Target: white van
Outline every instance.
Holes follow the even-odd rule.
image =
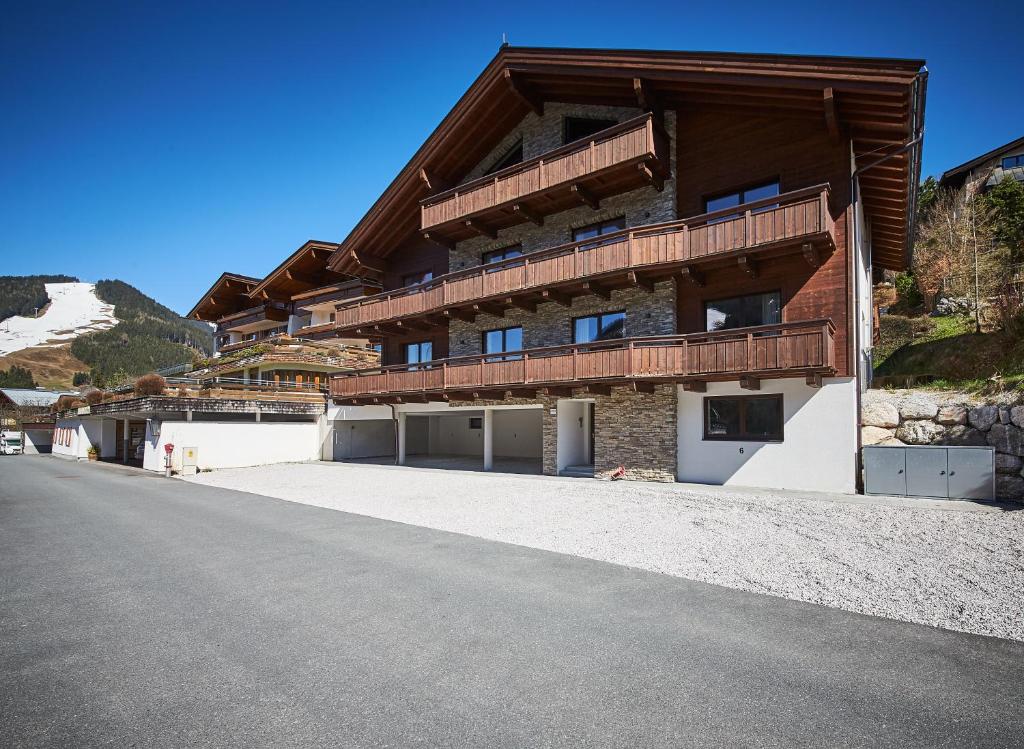
[[[20,432],[10,431],[0,432],[0,454],[5,455],[17,455],[23,453],[22,437]]]

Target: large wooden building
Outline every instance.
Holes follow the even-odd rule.
[[[224,276],[227,291],[261,303],[255,315],[268,316],[276,287],[296,296],[345,279],[361,279],[358,294],[329,297],[331,337],[380,341],[383,366],[332,376],[330,392],[337,459],[394,454],[403,463],[537,472],[852,491],[856,484],[860,393],[870,374],[872,269],[907,267],[919,170],[926,82],[921,60],[503,47],[490,63],[343,242],[311,251],[316,263],[295,271],[287,262],[264,281]],[[216,286],[204,304],[247,320],[253,309],[233,308]]]

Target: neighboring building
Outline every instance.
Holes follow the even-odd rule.
[[[1024,184],[1024,136],[975,158],[943,173],[939,181],[940,186],[959,190],[966,185],[970,194],[983,193],[1008,177]]]
[[[23,435],[24,454],[50,453],[54,426],[51,410],[61,397],[70,393],[28,388],[1,388],[0,393],[0,429],[20,431]]]
[[[607,476],[622,466],[626,478],[847,491],[855,490],[859,447],[859,397],[871,370],[871,269],[906,269],[919,173],[926,75],[920,60],[504,47],[328,260],[325,242],[321,272],[375,280],[383,293],[330,296],[310,324],[320,335],[381,341],[384,367],[333,376],[328,414],[336,459],[394,455],[403,463]],[[242,278],[232,284],[238,301],[218,302],[211,308],[229,324],[256,297],[265,327],[290,324],[286,309],[314,290],[288,286],[288,262],[261,282]],[[218,327],[230,346],[242,328]],[[320,321],[336,306],[333,326]]]

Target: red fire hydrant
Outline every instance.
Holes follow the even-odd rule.
[[[172,470],[172,457],[174,446],[172,443],[166,443],[164,447],[165,453],[165,477],[170,478]]]

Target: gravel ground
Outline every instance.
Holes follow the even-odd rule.
[[[740,589],[971,633],[1024,640],[1024,512],[990,509],[970,511],[932,502],[849,500],[755,490],[487,474],[384,466],[322,463],[280,465],[218,471],[198,475],[189,481],[610,562]]]

